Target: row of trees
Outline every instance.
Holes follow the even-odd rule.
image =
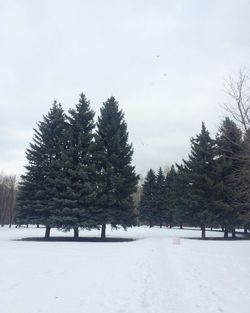
[[[4,173],[0,173],[0,225],[2,226],[8,223],[10,228],[12,224],[14,217],[14,211],[16,196],[16,184],[17,180],[15,175],[5,175]]]
[[[182,164],[173,165],[165,177],[160,169],[157,175],[150,169],[143,185],[143,193],[139,205],[141,222],[150,225],[183,225],[200,226],[202,230],[202,238],[205,238],[206,226],[221,226],[224,231],[224,237],[228,237],[229,230],[235,237],[235,228],[243,225],[246,233],[250,226],[250,107],[250,80],[247,72],[240,71],[237,78],[229,77],[227,89],[230,101],[224,106],[231,118],[227,117],[222,122],[215,139],[211,138],[203,122],[201,132],[196,137],[191,139],[191,151],[187,160],[183,160]]]
[[[200,226],[202,231],[202,238],[205,238],[205,234],[206,226],[215,227],[221,226],[224,231],[224,237],[227,238],[230,230],[235,237],[235,228],[238,226],[244,226],[246,232],[250,225],[250,164],[249,160],[250,144],[249,128],[244,134],[234,121],[227,117],[223,121],[219,129],[215,139],[212,139],[203,122],[201,132],[196,137],[191,139],[191,151],[187,160],[183,160],[183,164],[172,166],[165,177],[161,168],[157,175],[150,169],[148,173],[143,185],[143,194],[139,205],[141,222],[151,226],[167,224],[172,225],[181,225]]]
[[[138,178],[134,168],[131,164],[133,151],[132,147],[128,142],[127,124],[124,119],[124,115],[114,97],[109,98],[103,105],[96,125],[94,121],[94,113],[85,95],[81,94],[78,104],[66,114],[61,105],[55,102],[50,110],[34,131],[34,138],[26,153],[28,162],[26,173],[21,178],[17,200],[16,213],[16,222],[20,224],[42,224],[46,226],[45,238],[50,237],[50,228],[55,227],[67,231],[74,228],[74,237],[77,238],[79,234],[79,228],[102,228],[101,237],[105,237],[106,224],[110,224],[114,227],[120,225],[125,228],[135,223],[134,203],[132,197],[136,189]]]

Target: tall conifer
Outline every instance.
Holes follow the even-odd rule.
[[[140,219],[141,223],[147,224],[151,227],[155,225],[156,205],[156,199],[157,185],[156,181],[157,179],[155,174],[153,170],[151,169],[150,169],[147,174],[145,180],[143,184],[143,191],[139,206],[140,215]]]
[[[65,230],[74,229],[74,237],[78,238],[78,227],[89,227],[93,226],[92,215],[91,209],[92,211],[95,201],[96,192],[95,187],[95,168],[93,160],[93,145],[94,147],[93,139],[94,135],[93,130],[95,126],[94,119],[94,113],[90,108],[90,103],[86,98],[84,94],[81,94],[78,103],[74,109],[70,109],[67,118],[67,126],[65,130],[65,136],[67,141],[67,145],[63,151],[64,164],[64,170],[61,176],[61,180],[63,181],[64,187],[57,195],[57,201],[59,205],[58,218],[58,222],[61,228]]]
[[[138,177],[135,173],[135,168],[131,165],[133,152],[132,145],[128,143],[128,133],[123,111],[119,109],[118,103],[114,97],[110,97],[103,105],[101,109],[101,114],[98,120],[97,126],[95,159],[97,172],[97,196],[95,217],[96,223],[102,226],[101,236],[105,239],[106,224],[110,224],[115,227],[119,224],[125,228],[134,224],[135,220],[134,205],[132,195],[136,190]]]
[[[241,155],[242,157],[242,135],[241,131],[233,121],[228,118],[225,118],[222,123],[219,129],[216,140],[217,146],[217,158],[218,168],[220,183],[220,199],[219,206],[220,204],[219,217],[218,221],[224,230],[224,237],[227,238],[229,230],[233,231],[235,228],[238,221],[239,223],[239,217],[240,211],[238,203],[235,198],[239,197],[239,192],[237,196],[238,184],[238,174],[242,164]]]
[[[28,162],[26,174],[22,176],[17,200],[17,214],[16,218],[18,223],[31,223],[42,224],[46,226],[46,230],[45,237],[48,238],[50,234],[50,227],[57,227],[57,217],[56,210],[58,209],[57,204],[54,200],[58,191],[62,186],[62,182],[58,180],[58,176],[63,169],[62,153],[65,143],[63,134],[65,129],[65,115],[61,105],[55,102],[46,116],[44,116],[42,121],[38,123],[38,129],[34,129],[35,134],[34,135],[33,142],[27,150],[26,154]]]
[[[214,219],[214,203],[216,190],[215,165],[214,157],[215,158],[214,142],[211,138],[207,129],[206,128],[204,123],[202,123],[201,133],[194,138],[191,139],[191,152],[187,161],[184,161],[185,170],[187,174],[188,184],[190,187],[191,205],[193,212],[193,223],[201,226],[202,232],[202,238],[205,239],[205,233],[206,225],[211,225]]]

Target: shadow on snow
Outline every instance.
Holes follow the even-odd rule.
[[[105,239],[97,237],[78,237],[80,238],[68,237],[59,236],[57,237],[52,237],[48,238],[40,237],[30,237],[14,240],[17,241],[27,241],[46,242],[101,242],[105,243],[114,242],[128,242],[135,241],[135,239],[131,238],[125,238],[113,237],[115,238],[109,237],[105,238]]]

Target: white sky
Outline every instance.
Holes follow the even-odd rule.
[[[225,91],[225,78],[242,68],[250,69],[250,0],[211,0],[207,1],[193,0],[98,0],[45,0],[41,1],[31,0],[0,0],[0,112],[1,116],[0,129],[0,169],[8,173],[22,174],[25,163],[25,151],[33,135],[33,128],[43,115],[47,113],[54,99],[59,100],[66,111],[76,103],[81,92],[85,93],[97,115],[102,102],[112,95],[116,97],[124,111],[134,149],[134,163],[139,174],[144,174],[151,167],[155,169],[177,162],[186,157],[190,146],[190,137],[199,133],[202,120],[213,135],[216,131],[223,114],[222,104],[228,100]]]

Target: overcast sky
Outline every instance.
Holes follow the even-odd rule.
[[[67,109],[75,105],[81,92],[85,93],[98,115],[101,104],[111,95],[115,96],[124,112],[135,153],[133,161],[139,174],[144,174],[150,167],[154,169],[167,166],[186,158],[190,145],[190,137],[196,135],[200,130],[203,120],[212,134],[214,134],[223,115],[222,104],[228,100],[225,91],[225,80],[229,74],[235,73],[241,68],[250,69],[250,0],[211,0],[207,1],[193,0],[119,0],[40,0],[0,0],[0,112],[1,116],[0,129],[0,169],[8,173],[22,174],[26,163],[25,152],[32,137],[34,128],[43,115],[47,113],[55,98]]]

